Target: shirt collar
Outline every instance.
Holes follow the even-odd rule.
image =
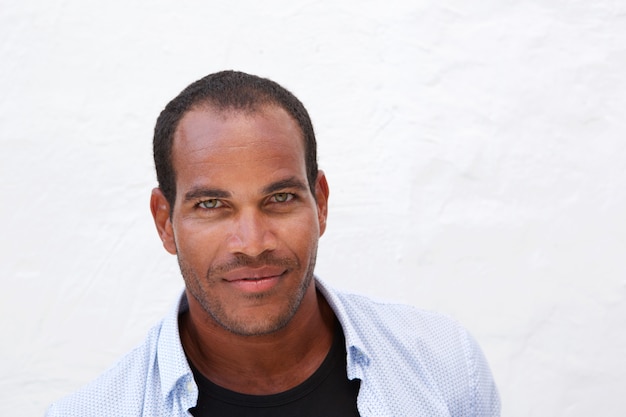
[[[344,301],[340,293],[331,288],[322,280],[316,277],[316,287],[322,294],[331,307],[342,327],[344,333],[348,358],[347,365],[347,375],[349,379],[363,379],[363,369],[369,365],[371,356],[361,336],[352,324],[353,319],[347,310],[348,306]]]
[[[188,391],[197,393],[197,387],[195,383],[191,369],[188,363],[182,346],[178,323],[178,319],[179,315],[188,310],[188,302],[184,290],[174,306],[163,320],[157,343],[157,356],[158,370],[161,384],[163,396],[167,396],[178,387],[181,382],[185,384],[184,386]]]
[[[178,321],[179,315],[187,311],[189,307],[185,292],[184,290],[175,304],[163,321],[157,343],[157,359],[160,379],[163,390],[163,395],[166,396],[175,389],[182,380],[189,391],[194,391],[197,398],[197,388],[181,342]],[[360,335],[352,325],[349,314],[346,309],[346,305],[338,293],[317,277],[315,281],[316,287],[322,294],[334,312],[342,327],[346,343],[346,350],[348,355],[347,368],[347,375],[349,379],[359,378],[363,380],[363,368],[368,366],[370,362],[370,356]]]

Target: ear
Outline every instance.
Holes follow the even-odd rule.
[[[324,233],[326,226],[327,216],[328,212],[328,208],[329,188],[324,172],[320,170],[317,177],[315,187],[317,211],[318,211],[318,219],[320,230],[320,237]]]
[[[171,254],[175,254],[177,253],[170,213],[170,205],[160,189],[158,188],[154,188],[151,193],[150,206],[152,214],[159,236],[163,243],[164,248]]]

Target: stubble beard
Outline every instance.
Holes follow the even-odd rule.
[[[299,308],[310,286],[313,281],[317,250],[316,244],[309,258],[303,278],[295,292],[287,294],[286,307],[282,307],[277,315],[270,317],[262,317],[253,322],[229,313],[225,309],[224,302],[212,293],[212,287],[220,284],[220,278],[215,275],[241,266],[262,265],[268,265],[283,266],[292,271],[297,271],[301,269],[300,263],[292,258],[277,258],[267,255],[261,256],[259,260],[245,256],[239,256],[231,262],[210,268],[205,275],[204,280],[199,279],[197,274],[179,254],[178,262],[186,287],[208,316],[216,323],[224,329],[239,336],[257,336],[270,334],[281,330],[292,320]],[[254,299],[261,300],[272,295],[271,293],[250,295]],[[277,298],[281,300],[285,298]]]

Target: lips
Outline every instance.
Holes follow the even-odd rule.
[[[223,279],[230,286],[238,291],[245,293],[258,293],[267,292],[277,285],[283,276],[287,271],[284,267],[268,266],[257,268],[240,268],[230,271],[224,275]]]
[[[252,268],[246,267],[240,268],[230,271],[224,275],[223,279],[229,282],[242,281],[254,281],[272,278],[281,276],[286,271],[284,267],[272,266],[264,266],[257,268]]]

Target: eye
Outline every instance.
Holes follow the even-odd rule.
[[[220,200],[216,199],[208,199],[210,200],[205,200],[198,203],[197,202],[197,206],[203,209],[213,209],[221,207],[223,204]]]
[[[294,194],[284,192],[286,193],[278,193],[273,195],[272,198],[275,202],[282,203],[287,202],[293,199],[294,198]]]

